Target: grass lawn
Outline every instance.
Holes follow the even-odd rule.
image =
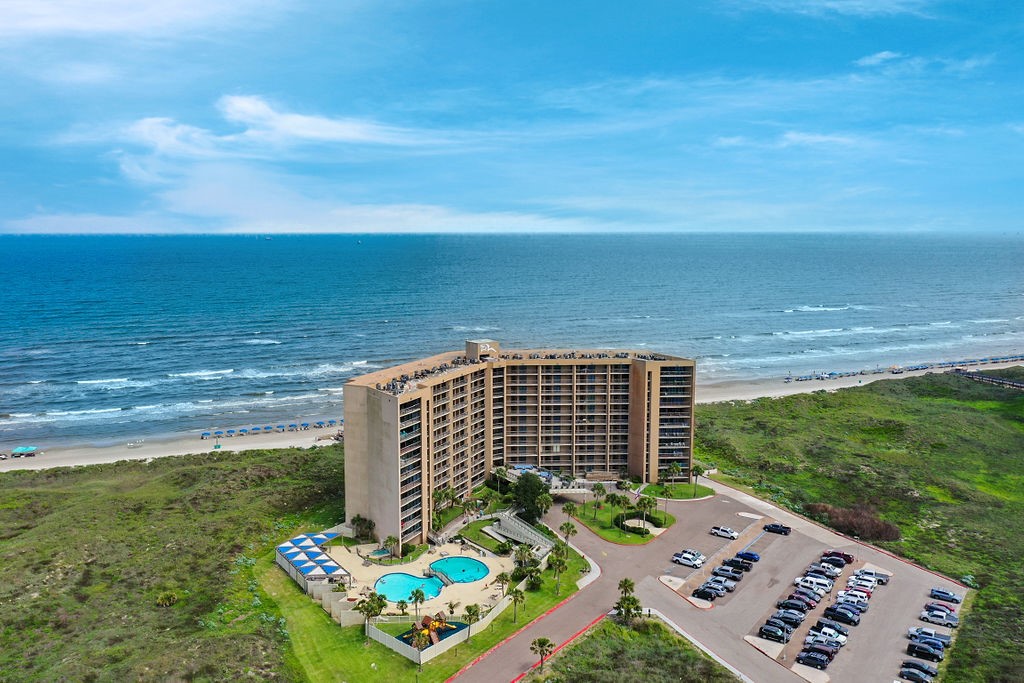
[[[648,683],[723,683],[737,681],[731,673],[656,620],[642,620],[633,628],[623,626],[610,619],[604,619],[571,645],[544,663],[544,670],[535,669],[525,680],[530,683],[591,683],[618,681],[644,681]]]
[[[1019,644],[1021,615],[1024,611],[1024,576],[1016,559],[1024,555],[1024,394],[978,383],[954,375],[934,374],[921,377],[883,381],[830,393],[822,391],[776,399],[701,405],[696,408],[700,429],[694,433],[696,452],[701,461],[716,464],[725,480],[751,487],[755,494],[802,513],[809,504],[825,502],[839,507],[873,506],[881,519],[899,526],[902,538],[877,544],[955,579],[971,575],[981,588],[964,616],[955,645],[945,659],[946,680],[972,682],[1024,680],[1024,653]],[[1015,375],[1020,368],[993,374]]]
[[[438,529],[442,529],[465,512],[462,505],[455,505],[451,507],[446,507],[435,515],[439,520]]]
[[[464,527],[460,532],[461,535],[481,546],[493,552],[497,553],[497,548],[499,542],[487,534],[483,533],[482,529],[493,524],[493,520],[487,519],[473,522]]]
[[[603,502],[594,519],[594,502],[590,501],[579,507],[579,512],[575,519],[606,540],[616,543],[625,544],[647,544],[656,537],[652,534],[644,536],[624,531],[614,525],[612,521],[617,514],[624,512],[621,507],[612,508]],[[668,527],[675,523],[675,518],[661,510],[647,517],[655,515],[660,519],[667,520],[663,526]]]
[[[651,484],[645,487],[642,492],[643,494],[660,498],[681,499],[686,499],[703,498],[709,496],[714,495],[714,491],[708,487],[698,484],[696,487],[696,494],[694,484],[684,483],[671,483],[667,484]]]
[[[332,621],[318,604],[309,599],[273,562],[272,555],[261,559],[258,567],[259,581],[287,622],[291,645],[290,664],[301,671],[310,683],[349,681],[391,681],[416,679],[416,665],[378,643],[364,644],[363,628],[359,626],[341,628]],[[513,623],[513,609],[509,609],[487,627],[475,632],[469,642],[460,645],[424,665],[420,681],[444,681],[473,659],[503,640],[514,632],[576,591],[575,581],[588,564],[573,551],[561,580],[560,595],[555,595],[553,575],[546,570],[542,588],[535,592],[526,591],[526,602],[518,607],[518,621]],[[400,624],[391,624],[384,630],[402,632],[408,627]]]

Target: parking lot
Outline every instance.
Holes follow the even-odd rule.
[[[925,625],[918,617],[933,585],[964,594],[960,586],[886,554],[840,536],[744,494],[721,486],[719,495],[707,501],[669,504],[679,523],[631,559],[634,566],[646,567],[651,578],[676,577],[685,582],[638,582],[638,593],[645,604],[654,604],[682,628],[753,681],[796,681],[800,680],[850,682],[895,680],[906,654],[908,627]],[[888,585],[878,587],[859,626],[851,627],[849,641],[824,672],[794,663],[808,630],[855,568],[867,566],[893,575]],[[756,637],[760,625],[776,610],[776,602],[790,594],[795,579],[828,548],[850,553],[857,559],[836,581],[836,588],[811,612],[786,647]],[[761,559],[732,592],[709,604],[690,598],[690,593],[725,559],[746,548],[760,554]],[[709,557],[701,570],[671,564],[671,555],[685,548],[695,548]],[[763,532],[763,524],[776,520],[794,528],[788,537]],[[736,541],[708,534],[712,525],[727,525],[741,534]],[[665,600],[665,591],[676,588],[677,599]],[[936,628],[946,634],[950,629]],[[650,556],[657,547],[657,557]]]

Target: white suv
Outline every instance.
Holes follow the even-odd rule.
[[[735,540],[738,539],[739,533],[729,527],[719,526],[715,526],[711,528],[710,533],[714,535]]]

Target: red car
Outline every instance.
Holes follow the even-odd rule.
[[[840,551],[832,549],[833,550],[828,550],[822,553],[822,557],[837,557],[841,558],[848,564],[852,563],[855,559],[853,555]]]
[[[925,609],[929,611],[944,611],[955,615],[956,610],[954,606],[944,602],[939,602],[930,602],[925,605]]]

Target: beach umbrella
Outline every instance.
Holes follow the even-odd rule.
[[[238,430],[240,436],[243,436],[248,434],[249,430],[246,428],[242,428]]]
[[[272,426],[268,425],[264,427],[264,431],[266,432],[268,431],[272,431]]]
[[[208,438],[211,436],[211,432],[204,432],[201,434],[201,438]]]
[[[236,430],[232,429],[228,429],[230,430],[227,430],[227,436],[231,437],[235,435],[236,434]]]
[[[285,429],[285,425],[277,425],[277,430],[280,431],[284,431]]]
[[[290,424],[289,424],[288,428],[291,430],[293,430],[297,429],[298,425],[294,423]]]
[[[310,425],[308,425],[310,424],[305,422],[301,424],[301,427],[304,429],[308,429]]]
[[[316,427],[321,428],[326,426],[326,423],[323,421],[317,421],[315,424]]]
[[[259,427],[254,427],[249,430],[253,433],[256,433],[261,432],[261,428]]]
[[[331,420],[328,420],[328,426],[335,426],[337,423],[337,421],[333,419],[329,419]]]
[[[224,432],[219,430],[217,431],[215,431],[214,434],[216,436],[223,436]]]

